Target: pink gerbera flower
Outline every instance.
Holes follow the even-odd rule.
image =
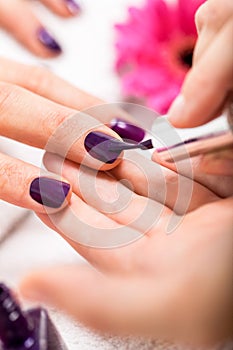
[[[117,59],[116,68],[122,78],[122,85],[123,93],[125,97],[142,101],[148,106],[162,114],[166,113],[171,103],[179,92],[185,76],[192,63],[193,50],[197,37],[194,20],[194,15],[197,9],[205,0],[178,0],[173,4],[168,4],[162,0],[147,0],[145,6],[141,8],[130,7],[127,23],[115,25],[118,33],[116,46],[118,55]]]

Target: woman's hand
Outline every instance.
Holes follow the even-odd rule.
[[[101,101],[81,91],[55,76],[50,72],[38,67],[30,67],[0,58],[0,135],[16,140],[35,147],[49,149],[53,152],[67,157],[78,163],[82,163],[94,168],[104,170],[110,169],[119,163],[118,154],[114,154],[114,158],[108,164],[108,159],[102,154],[96,154],[95,158],[89,154],[85,145],[86,136],[92,132],[100,132],[105,134],[107,138],[120,138],[117,134],[102,123],[114,117],[116,111],[111,111],[105,116],[97,120],[89,115],[80,113],[77,116],[77,111],[100,103]],[[37,212],[44,212],[43,205],[55,209],[61,209],[69,202],[71,194],[70,186],[65,179],[62,183],[59,177],[53,173],[46,172],[34,166],[12,158],[0,152],[0,198],[13,204],[31,209]]]
[[[197,126],[205,123],[220,115],[227,101],[233,105],[233,52],[232,48],[233,26],[233,4],[232,0],[208,0],[198,10],[196,16],[196,23],[199,36],[195,50],[193,66],[186,78],[182,88],[181,93],[174,102],[169,112],[169,118],[172,124],[176,127],[188,128]],[[220,152],[203,157],[200,163],[200,169],[206,173],[233,175],[233,163],[232,148],[228,151]]]
[[[121,162],[120,166],[111,171],[111,175],[103,173],[97,175],[94,171],[75,164],[67,160],[63,163],[60,157],[46,154],[44,161],[47,168],[55,172],[63,174],[72,184],[74,192],[70,206],[60,213],[48,216],[40,215],[41,219],[52,228],[60,233],[70,245],[103,274],[98,273],[94,270],[77,266],[57,268],[36,273],[25,280],[21,288],[24,295],[28,298],[46,302],[66,311],[77,319],[92,327],[105,331],[164,337],[184,341],[215,341],[226,335],[230,335],[232,273],[231,272],[232,250],[232,198],[221,200],[213,193],[201,185],[157,165],[136,154]],[[131,175],[130,181],[133,192],[114,178],[124,178],[127,168]],[[161,175],[165,180],[165,185],[161,180]],[[150,192],[151,198],[146,197]]]
[[[208,122],[220,114],[229,93],[233,88],[233,55],[232,44],[233,22],[233,2],[230,0],[217,1],[219,0],[207,0],[199,9],[196,14],[196,23],[199,36],[195,49],[193,66],[186,78],[181,91],[181,95],[175,100],[169,112],[170,121],[177,127],[194,127]]]
[[[31,8],[31,4],[29,2],[22,0],[0,0],[0,26],[9,32],[33,53],[41,57],[52,57],[61,53],[62,49],[60,45],[57,41],[48,31],[35,15]],[[80,8],[76,1],[77,0],[41,0],[41,2],[59,16],[66,17],[74,16],[80,13]]]

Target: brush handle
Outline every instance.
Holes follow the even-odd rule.
[[[163,161],[171,163],[199,155],[203,154],[214,153],[219,151],[233,148],[233,100],[231,95],[230,103],[229,99],[224,114],[226,116],[229,128],[229,129],[225,131],[217,132],[206,135],[201,136],[194,139],[185,141],[177,145],[172,146],[165,150],[158,151],[159,158]]]

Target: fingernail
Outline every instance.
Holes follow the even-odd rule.
[[[174,124],[182,122],[184,113],[185,111],[185,99],[183,95],[178,95],[178,96],[174,101],[170,108],[169,112],[168,113],[168,118],[171,123]]]
[[[116,118],[110,122],[110,128],[116,132],[121,138],[127,141],[133,141],[138,142],[142,141],[145,136],[146,132],[141,128],[135,125],[131,124],[126,121]]]
[[[123,143],[123,142],[102,132],[90,132],[86,137],[84,143],[85,147],[87,151],[92,157],[97,159],[105,163],[111,164],[112,163],[117,159],[122,151],[121,147],[119,147],[115,150],[112,146],[119,146],[125,143]]]
[[[39,29],[37,33],[38,40],[47,48],[51,51],[55,52],[56,53],[60,53],[62,52],[62,48],[61,47],[58,43],[45,28],[43,28],[43,27]]]
[[[70,190],[70,186],[68,183],[57,180],[50,178],[42,177],[38,177],[32,181],[30,188],[30,195],[32,199],[33,199],[40,204],[52,208],[57,208],[61,207],[65,200]]]
[[[75,15],[80,12],[81,9],[79,5],[73,0],[64,0],[68,9],[69,10],[71,14]]]

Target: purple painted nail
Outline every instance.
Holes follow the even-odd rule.
[[[143,150],[147,150],[153,148],[153,144],[151,139],[145,141],[140,143],[136,143],[123,142],[106,134],[99,132],[90,132],[86,137],[84,144],[87,151],[91,156],[105,163],[113,163],[119,156],[122,151],[127,150],[139,149]]]
[[[30,196],[37,202],[45,206],[52,208],[57,208],[61,207],[65,200],[70,190],[70,185],[67,183],[57,180],[51,178],[41,177],[40,177],[33,180],[30,187]]]
[[[80,7],[76,2],[77,1],[71,0],[64,0],[68,9],[70,12],[70,13],[75,15],[80,12],[81,8]]]
[[[58,43],[45,28],[42,27],[38,30],[37,34],[38,40],[45,46],[50,50],[56,53],[60,53],[62,52],[62,48],[61,47]]]
[[[142,141],[145,136],[145,131],[141,128],[135,125],[131,124],[126,121],[116,118],[117,119],[113,119],[110,123],[110,128],[116,132],[121,138],[129,142],[131,141],[135,141],[138,142]]]
[[[119,143],[119,146],[123,144],[124,143],[104,133],[100,132],[90,132],[86,137],[84,143],[86,149],[89,154],[93,157],[105,163],[111,164],[112,163],[116,160],[122,151],[123,149],[112,150],[112,146],[114,145],[118,145]]]

